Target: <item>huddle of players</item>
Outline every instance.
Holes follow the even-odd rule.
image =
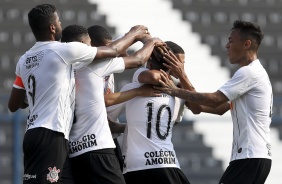
[[[267,74],[257,57],[257,52],[264,35],[258,26],[252,23],[238,20],[234,22],[226,47],[231,65],[237,63],[240,67],[233,77],[214,93],[197,93],[190,82],[184,70],[185,55],[183,49],[173,42],[164,42],[158,38],[152,38],[149,33],[147,27],[140,25],[132,27],[123,37],[113,41],[105,29],[99,26],[91,26],[88,30],[81,26],[75,25],[68,26],[63,31],[55,6],[48,4],[35,6],[28,14],[28,20],[37,42],[19,60],[16,67],[16,78],[11,93],[8,106],[11,112],[29,106],[29,115],[27,119],[27,129],[23,141],[24,163],[24,183],[91,183],[95,184],[154,183],[171,184],[174,183],[190,183],[181,170],[171,140],[173,126],[182,119],[184,104],[195,114],[202,112],[222,114],[229,110],[231,111],[234,128],[231,162],[221,178],[219,183],[264,183],[270,171],[271,164],[270,126],[273,100],[271,85]],[[146,68],[140,68],[135,72],[131,83],[124,86],[120,92],[114,93],[113,73],[118,73],[130,68],[137,68],[146,63]],[[112,133],[124,133],[124,139],[122,149],[122,156],[117,156],[121,151],[115,145]],[[142,41],[143,47],[131,55],[126,54],[126,48],[138,41]],[[125,110],[127,125],[118,123],[118,117]]]
[[[70,148],[70,161],[75,181],[94,183],[104,182],[109,183],[135,183],[138,181],[141,183],[159,182],[164,183],[190,183],[181,170],[171,141],[172,129],[176,119],[180,120],[179,109],[183,110],[184,100],[164,94],[161,95],[149,85],[143,85],[144,83],[151,84],[158,84],[160,77],[160,69],[167,70],[163,65],[164,60],[162,55],[169,50],[169,46],[180,54],[184,55],[183,49],[173,42],[166,42],[167,46],[156,48],[146,57],[147,67],[138,69],[135,73],[132,80],[131,87],[125,86],[119,93],[114,93],[114,78],[113,73],[121,72],[125,69],[129,68],[128,63],[136,54],[130,56],[126,54],[93,64],[85,66],[74,66],[76,87],[76,96],[75,119],[70,132],[69,144]],[[83,26],[75,25],[70,25],[63,30],[61,42],[65,42],[78,41],[93,46],[101,46],[106,45],[112,41],[112,38],[106,29],[98,25],[89,27],[87,31]],[[123,133],[125,129],[122,154],[121,152],[114,154],[113,150],[114,146],[110,129],[111,127],[112,133]],[[131,110],[131,112],[126,112],[127,121],[127,125],[118,123],[118,117],[123,111],[123,109]],[[110,165],[105,162],[105,158],[100,158],[99,155],[107,158],[113,169],[107,169]],[[103,89],[105,102],[101,95]],[[119,157],[119,162],[117,162],[115,156]],[[106,101],[107,114],[104,105]],[[123,170],[124,178],[121,172],[120,167]],[[127,105],[134,102],[134,106]],[[150,127],[146,125],[150,120]],[[109,128],[107,119],[108,117],[110,128]],[[117,145],[117,152],[120,145],[116,144]],[[94,163],[102,163],[100,166]],[[142,146],[137,143],[142,142]],[[145,173],[147,177],[142,177]]]

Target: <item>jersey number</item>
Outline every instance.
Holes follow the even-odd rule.
[[[171,120],[171,111],[170,107],[166,105],[162,105],[159,109],[157,113],[156,124],[156,131],[158,138],[162,139],[160,140],[165,140],[169,133]],[[147,138],[151,138],[152,119],[153,113],[153,103],[148,103],[147,106],[147,110],[148,114],[147,119]],[[168,114],[167,129],[166,133],[163,136],[160,131],[161,115],[164,110],[167,110]]]
[[[32,100],[32,104],[34,105],[35,101],[35,94],[36,90],[35,85],[36,87],[36,81],[34,76],[32,75],[30,75],[28,79],[28,89],[29,89],[28,93],[30,96]]]

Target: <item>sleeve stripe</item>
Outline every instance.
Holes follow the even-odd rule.
[[[18,76],[16,76],[16,78],[14,82],[14,85],[12,86],[17,86],[18,88],[25,89],[24,85],[21,78]]]

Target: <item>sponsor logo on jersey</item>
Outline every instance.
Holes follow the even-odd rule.
[[[268,156],[272,156],[271,149],[271,144],[267,143],[269,144],[266,144],[266,146],[268,150]]]
[[[34,115],[30,116],[30,114],[27,119],[28,119],[27,126],[26,126],[28,130],[29,127],[34,125],[34,121],[37,119],[38,115]]]
[[[47,180],[51,182],[51,183],[56,182],[57,182],[59,178],[58,174],[60,171],[60,169],[57,169],[56,166],[55,167],[51,168],[53,167],[49,167],[48,170],[50,171],[47,175]]]
[[[26,69],[31,69],[31,68],[39,66],[40,62],[42,59],[44,55],[44,51],[43,53],[42,51],[37,53],[36,54],[31,56],[27,56],[26,60],[25,60],[24,64],[26,67]]]
[[[149,165],[166,164],[176,164],[176,157],[174,152],[172,151],[163,151],[162,149],[159,151],[145,152],[144,155],[145,159],[146,157],[146,161],[145,165]]]
[[[24,181],[31,179],[36,179],[36,174],[32,175],[28,174],[24,174],[23,176],[23,180],[26,180]]]
[[[69,141],[69,153],[72,154],[83,150],[90,147],[97,146],[97,142],[95,134],[91,134],[83,136],[81,140],[77,141]]]

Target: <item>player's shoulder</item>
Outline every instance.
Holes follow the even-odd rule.
[[[149,70],[149,69],[145,67],[141,67],[139,68],[134,72],[137,73],[141,73],[141,72]]]
[[[260,70],[256,70],[258,69],[252,66],[248,65],[249,66],[244,66],[238,69],[234,74],[234,76],[244,78],[256,78],[261,73]]]
[[[67,42],[69,43],[61,42],[63,43],[59,42],[56,42],[51,45],[50,44],[50,48],[60,51],[78,52],[83,51],[89,49],[97,49],[96,47],[92,47],[80,42]]]
[[[27,55],[27,53],[24,54],[19,58],[18,63],[22,63],[26,61]]]
[[[65,51],[66,50],[71,50],[80,49],[78,48],[86,46],[85,44],[78,42],[67,42],[69,43],[61,42],[63,43],[59,42],[55,42],[54,44],[50,45],[50,46],[52,49]]]
[[[145,67],[141,67],[137,69],[133,75],[132,82],[138,82],[138,76],[144,71],[150,70],[149,69]]]
[[[64,48],[64,46],[68,43],[62,43],[58,41],[52,41],[48,42],[44,43],[45,42],[40,43],[36,43],[36,44],[33,48],[32,47],[30,51],[32,52],[36,52],[40,50],[40,51],[45,50],[56,49],[60,49]]]
[[[141,85],[143,85],[138,82],[131,82],[133,83],[129,83],[123,86],[121,90],[121,91],[125,91],[140,87]]]

